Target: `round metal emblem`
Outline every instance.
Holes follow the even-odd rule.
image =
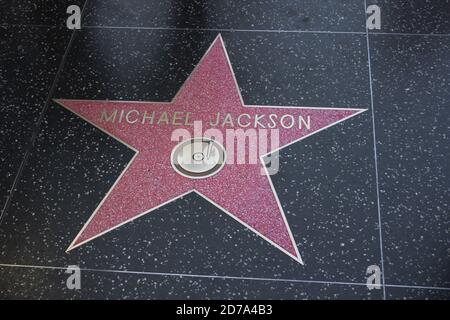
[[[209,177],[219,172],[225,164],[226,154],[224,147],[214,140],[204,137],[200,137],[187,140],[180,143],[173,149],[171,156],[171,164],[178,173],[186,177],[197,179]]]

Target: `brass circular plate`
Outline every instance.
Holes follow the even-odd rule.
[[[226,158],[226,152],[223,146],[214,140],[203,137],[186,140],[178,144],[173,150],[171,156],[171,163],[174,169],[180,174],[186,177],[194,179],[199,179],[209,177],[218,173],[224,166]]]

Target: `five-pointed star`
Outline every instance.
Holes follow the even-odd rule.
[[[181,175],[175,171],[171,164],[171,152],[178,143],[171,140],[171,134],[175,129],[184,128],[192,132],[194,128],[185,120],[176,119],[181,115],[189,113],[190,121],[202,121],[203,131],[212,127],[211,120],[217,112],[230,114],[235,118],[244,113],[248,115],[248,119],[274,114],[279,118],[288,113],[295,118],[301,117],[311,119],[310,127],[290,128],[278,127],[281,147],[286,146],[358,114],[365,110],[357,109],[258,106],[244,105],[221,35],[218,35],[199,63],[171,102],[144,102],[76,100],[58,99],[58,103],[131,148],[136,152],[132,159],[72,242],[67,250],[71,250],[124,224],[156,209],[190,192],[195,192],[218,207],[248,228],[297,261],[303,263],[281,205],[269,176],[261,173],[262,164],[226,164],[221,171],[214,175],[203,179],[193,179]],[[157,114],[165,112],[170,115],[170,120],[158,124],[156,117],[151,124],[150,118],[153,111]],[[226,127],[219,125],[213,128],[225,131]],[[112,121],[104,115],[119,117]],[[126,120],[124,114],[129,116]]]

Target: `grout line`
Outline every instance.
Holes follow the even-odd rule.
[[[428,290],[435,290],[450,291],[450,287],[439,287],[427,286],[409,285],[391,284],[385,284],[386,287],[397,288],[417,289]]]
[[[64,25],[60,25],[56,24],[55,25],[47,24],[14,24],[2,23],[1,25],[0,23],[0,27],[12,27],[23,28],[27,27],[32,28],[49,28],[47,29],[55,28],[66,29],[68,28]]]
[[[166,276],[192,278],[222,279],[225,280],[243,280],[262,281],[285,282],[304,283],[327,284],[344,285],[367,286],[367,283],[347,282],[336,282],[320,280],[295,279],[273,278],[254,277],[236,276],[217,275],[199,274],[178,273],[158,272],[136,271],[124,270],[102,269],[84,268],[80,268],[80,271],[109,273],[142,275],[155,276]],[[71,267],[41,266],[8,264],[0,264],[0,267],[25,268],[33,269],[56,270],[66,270]]]
[[[114,26],[92,25],[82,25],[81,30],[84,28],[89,29],[121,29],[138,30],[185,31],[203,31],[226,32],[237,32],[282,33],[301,33],[324,34],[354,34],[365,35],[367,31],[337,31],[315,30],[293,30],[271,29],[241,29],[219,28],[190,28],[168,27],[135,26]],[[428,36],[435,37],[450,37],[450,34],[442,33],[431,33],[389,32],[379,32],[373,31],[368,34],[375,35],[410,36],[420,36],[424,37]],[[56,27],[63,28],[67,28],[62,25],[31,24],[0,24],[0,27],[25,27],[48,28],[52,28]]]
[[[379,188],[379,177],[378,168],[377,149],[377,145],[375,123],[374,103],[373,92],[372,74],[371,61],[371,57],[369,36],[369,32],[366,26],[366,44],[367,48],[368,70],[370,97],[371,111],[372,121],[373,137],[374,153],[375,175],[376,186],[377,208],[378,216],[379,238],[381,265],[383,296],[384,300],[386,300],[385,279],[384,256],[383,247],[383,239],[381,217],[380,195]],[[364,0],[364,13],[366,12],[367,4],[367,0]]]
[[[11,203],[14,192],[17,186],[19,180],[28,160],[37,138],[49,104],[56,88],[56,85],[61,73],[68,55],[70,49],[76,34],[76,30],[74,30],[71,35],[69,41],[65,50],[50,88],[43,107],[42,108],[37,121],[32,132],[31,138],[21,162],[18,170],[12,185],[7,196],[7,199],[0,213],[0,226],[2,223],[3,219],[6,215],[7,210],[8,210]],[[83,7],[81,12],[83,12],[87,4],[88,0],[86,0]]]
[[[370,35],[384,35],[403,36],[423,36],[442,37],[450,37],[450,34],[432,33],[409,33],[391,32],[369,32]]]
[[[156,30],[181,31],[204,31],[227,32],[247,32],[270,33],[307,33],[330,34],[365,34],[365,32],[347,31],[334,31],[312,30],[290,30],[268,29],[240,29],[218,28],[191,28],[169,27],[157,27],[135,26],[103,26],[83,25],[82,28],[93,29],[117,29]]]
[[[202,278],[211,279],[234,280],[266,281],[296,283],[314,284],[337,285],[360,286],[367,286],[367,283],[353,282],[344,282],[320,280],[297,279],[277,278],[252,277],[240,276],[229,276],[219,275],[197,274],[179,273],[159,272],[136,271],[126,270],[102,269],[86,268],[80,268],[80,271],[89,272],[114,273],[117,274],[143,275],[150,276],[162,276],[186,278]],[[65,270],[70,269],[70,266],[65,267],[34,265],[4,264],[0,264],[0,267],[13,268],[33,269],[52,270]],[[426,286],[408,285],[386,284],[387,287],[402,288],[437,290],[450,291],[450,287],[440,287]]]
[[[152,30],[195,31],[205,31],[228,32],[248,32],[271,33],[301,33],[324,34],[355,34],[364,35],[368,33],[368,30],[364,31],[335,31],[313,30],[288,30],[266,29],[240,29],[218,28],[187,28],[165,27],[157,27],[135,26],[103,26],[83,25],[82,28],[93,29],[121,29]],[[386,35],[405,36],[425,36],[446,37],[450,37],[450,34],[422,33],[410,33],[388,32],[370,32],[370,34]]]

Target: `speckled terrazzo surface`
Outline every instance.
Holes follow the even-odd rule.
[[[21,2],[20,7],[12,1],[1,1],[0,34],[0,126],[1,138],[0,161],[0,298],[49,299],[234,299],[450,299],[450,225],[448,201],[450,197],[449,164],[450,44],[449,1],[372,1],[382,7],[382,30],[365,33],[364,1],[296,1],[294,5],[282,1],[176,2],[140,1],[88,1],[83,11],[83,29],[74,33],[64,28],[65,1]],[[348,108],[361,108],[369,110],[280,151],[280,171],[271,178],[305,265],[298,263],[197,194],[189,194],[67,253],[66,249],[134,155],[133,151],[51,100],[62,99],[150,101],[170,102],[220,31],[245,104]],[[366,267],[376,264],[383,269],[385,287],[367,290]],[[78,264],[82,269],[82,290],[68,290],[64,267]]]

